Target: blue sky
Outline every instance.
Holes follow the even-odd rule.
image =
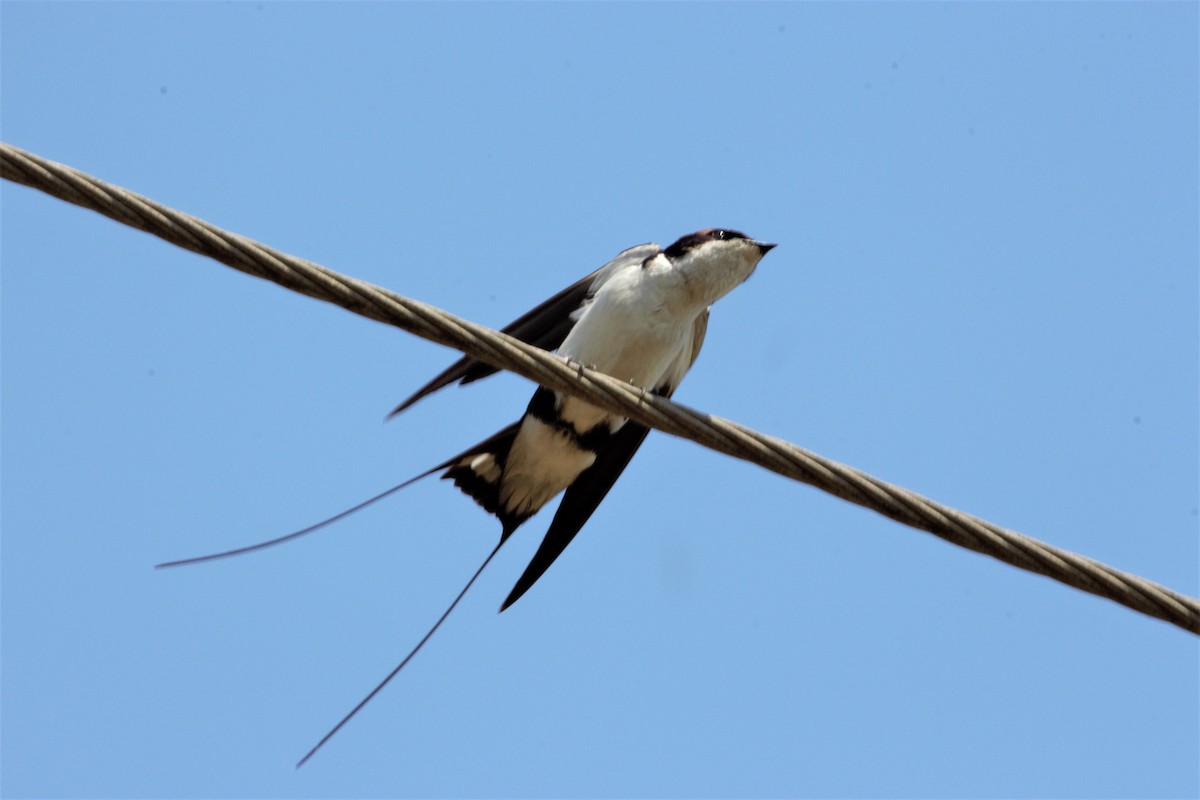
[[[435,479],[300,543],[233,561],[161,573],[151,564],[264,539],[308,524],[423,470],[517,418],[532,388],[512,375],[439,394],[384,425],[386,411],[454,359],[448,350],[243,275],[22,187],[3,184],[3,793],[10,797],[746,796],[1179,797],[1200,793],[1198,640],[1161,622],[949,545],[772,474],[661,434],[652,436],[587,528],[534,590],[503,616],[495,610],[535,548],[550,514],[526,524],[412,666],[300,772],[291,765],[413,645],[495,542],[499,525]],[[983,517],[1193,594],[1198,594],[1197,11],[1196,4],[752,5],[3,4],[3,138],[280,248],[497,327],[631,245],[724,225],[779,244],[750,281],[716,306],[705,350],[676,399],[766,431]]]

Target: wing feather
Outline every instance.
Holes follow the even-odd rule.
[[[643,244],[624,251],[607,264],[553,296],[501,329],[505,333],[524,342],[549,350],[557,349],[575,324],[576,314],[614,272],[634,261],[640,261],[659,252],[660,248],[653,244]],[[421,399],[455,382],[466,384],[489,376],[497,372],[496,368],[470,357],[463,357],[423,386],[389,413],[389,418],[407,409]]]
[[[590,468],[581,473],[566,491],[544,538],[531,561],[502,605],[500,610],[504,611],[521,597],[545,572],[570,543],[604,498],[642,443],[649,431],[648,427],[628,421],[613,437]]]
[[[597,274],[593,273],[560,292],[503,328],[503,332],[530,344],[550,350],[558,347],[574,324],[570,314],[581,307],[592,290],[591,286]],[[497,368],[468,356],[460,359],[438,375],[391,411],[389,417],[398,414],[426,396],[455,382],[464,384],[487,377],[497,372]]]
[[[570,543],[613,486],[643,442],[650,429],[639,423],[627,421],[598,454],[591,467],[582,472],[567,489],[543,540],[531,561],[500,608],[501,613],[518,600],[546,571]],[[698,355],[706,333],[709,313],[707,308],[697,319],[693,326],[691,347],[682,350],[678,365],[674,365],[653,393],[669,398]]]

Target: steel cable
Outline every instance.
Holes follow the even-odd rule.
[[[66,166],[0,142],[0,176],[92,210],[238,270],[455,349],[550,388],[569,393],[664,432],[687,439],[809,485],[960,546],[1113,601],[1200,635],[1200,601],[1145,579],[995,525],[781,440],[664,399],[452,314],[273,249]]]

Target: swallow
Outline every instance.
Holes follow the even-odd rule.
[[[545,301],[502,329],[504,333],[669,399],[698,356],[706,335],[711,305],[745,281],[774,244],[760,243],[733,229],[708,229],[684,236],[665,248],[651,242],[627,249],[599,269]],[[481,442],[413,478],[331,518],[288,535],[243,548],[157,565],[165,568],[230,556],[278,544],[312,532],[437,472],[501,522],[500,540],[447,609],[412,651],[296,765],[302,765],[401,670],[441,625],[507,540],[525,522],[560,493],[564,496],[537,551],[500,607],[507,610],[531,588],[563,552],[600,504],[649,433],[649,428],[569,395],[539,386],[520,419]],[[497,368],[464,356],[408,397],[387,416],[392,418],[426,397],[454,383],[465,385],[497,373]]]

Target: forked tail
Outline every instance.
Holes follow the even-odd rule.
[[[441,626],[494,557],[512,532],[528,515],[513,519],[498,508],[498,486],[505,462],[519,427],[519,422],[507,427],[486,440],[421,474],[320,522],[289,534],[259,543],[217,553],[161,563],[155,568],[164,568],[204,562],[247,553],[287,542],[327,526],[388,496],[440,470],[446,470],[445,478],[454,480],[455,484],[487,510],[500,518],[504,528],[500,540],[443,613],[417,644],[389,674],[356,705],[296,764],[297,769],[305,763],[401,671]]]

